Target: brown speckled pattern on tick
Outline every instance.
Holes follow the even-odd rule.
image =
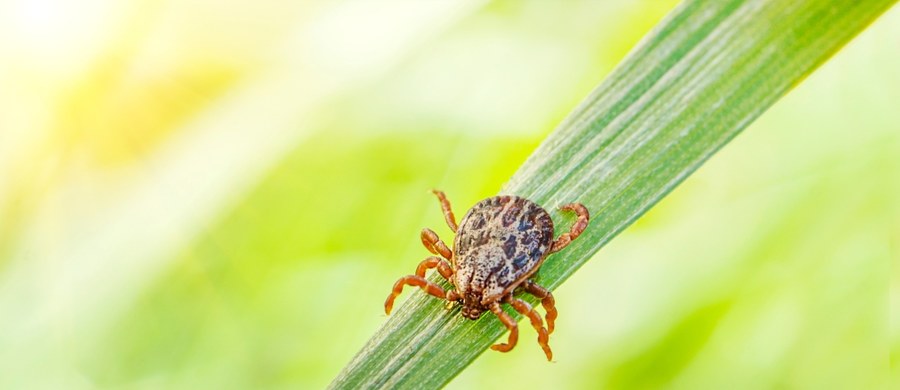
[[[432,190],[439,199],[446,223],[456,235],[452,251],[432,229],[424,228],[419,236],[426,249],[433,254],[420,262],[414,275],[407,275],[397,280],[385,303],[385,313],[390,314],[396,298],[406,285],[418,287],[431,296],[459,304],[461,316],[475,321],[490,310],[509,331],[508,342],[492,345],[491,349],[502,352],[511,351],[518,341],[518,326],[515,320],[500,307],[506,303],[519,313],[528,318],[538,335],[538,341],[548,360],[552,360],[552,351],[549,345],[549,335],[553,332],[557,311],[552,293],[529,278],[536,273],[546,257],[565,248],[587,228],[590,216],[587,208],[578,202],[560,206],[560,210],[574,213],[576,218],[570,229],[555,239],[553,223],[547,211],[533,202],[517,196],[499,196],[486,199],[473,206],[458,226],[449,201],[442,191]],[[514,296],[516,288],[539,299],[546,312],[546,328],[541,317],[528,302]],[[434,269],[455,288],[446,290],[439,285],[425,278],[428,269]]]
[[[520,282],[537,271],[552,243],[554,230],[551,217],[543,208],[524,198],[512,196],[497,196],[480,201],[463,217],[454,244],[455,285],[465,301],[487,305],[500,299]]]

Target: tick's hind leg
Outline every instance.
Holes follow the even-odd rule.
[[[555,321],[558,315],[555,305],[555,301],[551,292],[538,284],[531,280],[527,280],[522,283],[524,291],[535,296],[539,299],[541,299],[541,303],[546,313],[546,318],[548,333],[552,334],[554,329]]]
[[[424,228],[421,233],[420,237],[423,244],[431,253],[441,256],[448,260],[452,260],[452,252],[442,240],[438,236],[435,232],[428,228]]]
[[[512,297],[512,295],[509,295],[506,300],[516,311],[528,317],[530,320],[533,327],[538,333],[538,342],[547,357],[548,361],[552,361],[552,351],[548,343],[549,334],[546,328],[544,328],[540,315],[526,302],[520,299]]]
[[[422,290],[431,295],[442,299],[446,299],[446,292],[439,286],[425,279],[424,277],[416,275],[409,275],[401,278],[395,283],[391,294],[390,294],[385,302],[385,310],[386,314],[390,314],[395,298],[401,293],[404,286],[409,285],[420,287]]]
[[[452,231],[456,234],[458,227],[454,215],[452,211],[450,203],[443,192],[438,190],[431,190],[438,198],[440,202],[441,206],[446,222]]]
[[[588,225],[589,219],[589,213],[586,207],[579,203],[572,203],[560,207],[560,210],[576,212],[577,218],[568,232],[564,233],[557,238],[553,243],[549,252],[552,253],[559,251],[568,245],[582,233]]]
[[[490,309],[508,329],[510,333],[509,334],[507,343],[496,344],[489,347],[493,350],[501,352],[507,352],[514,348],[517,343],[518,335],[518,328],[517,324],[513,318],[503,311],[499,302],[496,302],[491,305]]]

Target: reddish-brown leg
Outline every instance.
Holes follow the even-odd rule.
[[[395,299],[402,291],[404,285],[410,285],[422,288],[422,290],[431,295],[445,300],[446,292],[441,287],[427,280],[423,277],[415,275],[409,275],[401,278],[395,283],[392,292],[385,302],[385,310],[386,314],[390,314]]]
[[[424,228],[421,233],[420,237],[423,244],[431,253],[442,256],[448,260],[452,260],[452,252],[442,240],[438,236],[435,232],[428,228]]]
[[[546,318],[548,333],[551,335],[554,329],[555,321],[558,315],[555,305],[555,301],[551,292],[538,284],[531,280],[526,280],[522,285],[525,292],[533,295],[539,299],[541,299],[541,303],[546,313]]]
[[[579,203],[572,203],[560,207],[560,210],[576,212],[577,218],[570,230],[570,231],[559,236],[554,242],[549,252],[552,253],[558,252],[567,246],[583,232],[589,223],[589,213],[586,207]]]
[[[446,222],[452,231],[456,234],[458,227],[454,215],[452,211],[450,203],[443,192],[438,190],[433,189],[432,193],[436,195],[440,202],[441,206]]]
[[[499,302],[496,302],[491,305],[490,309],[508,329],[510,333],[509,334],[507,343],[496,344],[489,347],[493,350],[501,352],[507,352],[514,348],[517,343],[518,335],[518,328],[517,324],[512,317],[502,310]]]
[[[547,357],[548,361],[552,361],[552,351],[548,343],[549,335],[547,329],[543,327],[543,322],[539,314],[526,302],[520,299],[512,297],[512,295],[508,295],[505,300],[519,313],[529,318],[533,327],[538,332],[538,342]]]
[[[416,275],[421,277],[425,277],[425,273],[428,269],[437,268],[437,270],[443,277],[449,281],[451,281],[451,276],[453,275],[453,271],[447,262],[443,259],[439,257],[434,256],[430,256],[421,262],[418,266],[416,270]]]

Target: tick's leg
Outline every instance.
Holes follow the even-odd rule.
[[[427,270],[433,268],[437,268],[438,272],[446,279],[451,282],[451,276],[453,275],[453,271],[450,266],[445,260],[439,257],[434,256],[430,256],[421,262],[418,266],[416,272],[416,276],[424,277]]]
[[[580,235],[584,231],[588,224],[589,220],[589,213],[586,207],[579,203],[573,203],[562,206],[560,210],[576,212],[577,218],[569,232],[564,233],[555,240],[550,250],[550,253],[558,252],[565,247]]]
[[[445,300],[446,292],[441,287],[427,280],[423,277],[415,275],[409,275],[401,278],[395,283],[392,292],[385,302],[385,310],[386,314],[390,314],[395,299],[401,292],[404,285],[410,285],[422,288],[422,290],[431,295]]]
[[[552,361],[552,351],[548,343],[549,334],[546,328],[544,328],[542,319],[538,313],[526,302],[520,299],[512,297],[512,295],[509,295],[506,300],[516,311],[526,316],[530,319],[532,325],[538,334],[538,342],[547,357],[548,361]]]
[[[525,280],[522,285],[525,292],[533,295],[539,299],[541,299],[541,303],[546,312],[546,319],[548,330],[551,335],[554,329],[555,320],[558,315],[555,305],[555,301],[551,292],[538,284],[531,280]]]
[[[507,328],[510,331],[507,343],[496,344],[489,347],[493,350],[501,352],[508,352],[517,344],[518,334],[518,328],[517,324],[512,317],[502,310],[499,302],[496,302],[491,305],[490,309],[500,320]]]
[[[452,260],[452,252],[438,236],[435,232],[430,229],[426,228],[422,230],[420,237],[423,244],[432,254],[440,255],[448,260]]]
[[[451,207],[450,203],[443,192],[438,190],[431,190],[438,198],[440,202],[441,206],[446,222],[452,231],[456,233],[458,227],[453,213]]]
[[[459,295],[456,290],[449,290],[448,292],[447,290],[446,300],[449,302],[459,302],[462,298],[463,297]]]

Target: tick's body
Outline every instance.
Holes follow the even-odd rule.
[[[489,309],[490,304],[499,300],[508,294],[524,280],[536,272],[550,249],[553,239],[553,223],[548,213],[538,205],[520,197],[500,196],[486,199],[476,204],[462,219],[454,244],[453,264],[455,271],[453,282],[458,294],[463,297],[463,316],[476,320],[481,312]]]
[[[497,315],[510,331],[508,343],[493,345],[492,349],[504,352],[511,350],[517,342],[518,331],[516,322],[500,308],[500,303],[507,303],[522,314],[528,316],[539,335],[538,340],[549,360],[553,357],[548,342],[549,333],[553,331],[556,312],[552,294],[529,279],[538,269],[548,255],[564,248],[586,228],[589,218],[588,210],[581,204],[567,204],[560,209],[576,212],[577,219],[570,231],[553,240],[553,223],[548,212],[529,200],[514,196],[499,196],[486,199],[476,204],[463,218],[458,228],[448,201],[442,192],[434,191],[441,203],[447,223],[456,234],[453,252],[429,229],[424,229],[421,235],[422,241],[428,250],[441,257],[432,256],[421,262],[415,274],[399,279],[385,304],[386,313],[390,312],[394,299],[401,291],[404,285],[418,286],[431,295],[462,304],[461,314],[468,319],[477,319],[487,310]],[[545,309],[548,328],[544,328],[542,319],[527,302],[512,296],[517,287],[540,298]],[[424,278],[425,270],[434,268],[456,288],[447,292]]]

